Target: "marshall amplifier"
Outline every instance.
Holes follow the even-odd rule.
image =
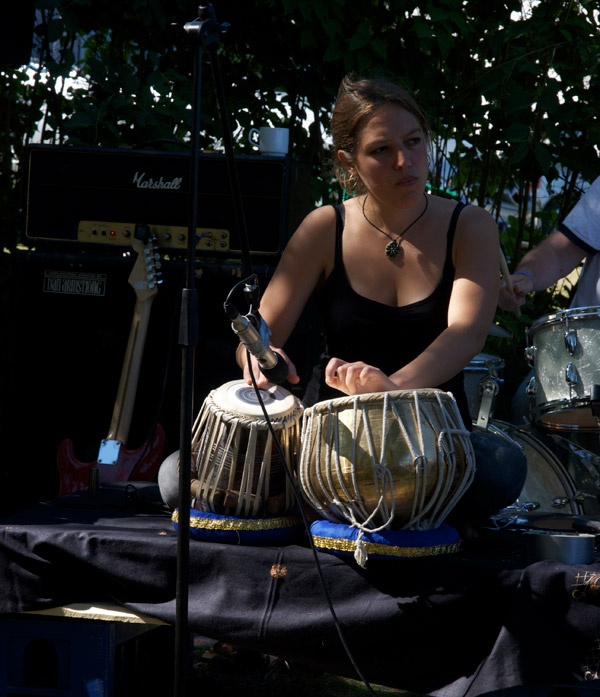
[[[174,253],[186,251],[191,205],[191,155],[187,153],[169,153],[156,151],[33,145],[28,148],[27,158],[25,216],[25,243],[40,249],[44,244],[53,247],[128,246],[135,224],[147,224],[157,237],[158,246]],[[250,253],[275,257],[280,254],[289,237],[309,210],[309,169],[306,163],[287,157],[237,156],[235,162],[250,249]],[[201,154],[199,163],[197,253],[222,258],[239,258],[242,249],[241,236],[236,226],[233,202],[225,155]]]

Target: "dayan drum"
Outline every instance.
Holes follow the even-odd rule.
[[[582,307],[557,312],[536,320],[528,330],[528,346],[525,353],[527,359],[534,369],[534,375],[528,387],[528,393],[532,399],[532,419],[540,425],[550,429],[569,431],[587,430],[600,431],[600,307]]]
[[[296,467],[299,450],[300,429],[303,406],[295,396],[280,386],[272,386],[267,389],[260,389],[260,393],[269,421],[265,417],[254,389],[240,379],[225,384],[210,393],[205,400],[194,425],[192,437],[192,506],[201,511],[243,517],[278,516],[289,512],[296,504],[292,486],[286,473],[282,455],[293,472]],[[269,426],[269,422],[279,444],[279,449]]]
[[[485,353],[478,353],[464,369],[464,382],[470,414],[473,422],[485,428],[493,413],[496,397],[503,382],[502,375],[504,367],[504,362],[500,357]]]
[[[384,528],[433,530],[440,525],[471,482],[474,474],[474,453],[468,433],[465,429],[453,395],[436,389],[365,394],[324,401],[305,409],[302,421],[301,452],[299,471],[299,482],[304,497],[322,517],[334,522],[348,523],[366,532]]]

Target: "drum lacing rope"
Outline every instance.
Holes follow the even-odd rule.
[[[203,503],[215,513],[214,498],[226,468],[229,463],[228,489],[232,488],[238,470],[237,463],[241,440],[240,427],[249,433],[241,477],[240,489],[234,515],[258,515],[262,497],[266,501],[269,495],[269,484],[271,473],[271,458],[273,450],[273,438],[266,419],[227,411],[215,403],[216,392],[211,390],[195,420],[192,437],[192,477],[198,480]],[[304,408],[299,402],[289,413],[271,419],[272,428],[286,435],[292,428],[291,435],[299,435],[298,423]],[[254,484],[255,457],[259,434],[264,432],[266,436],[257,485]],[[292,487],[286,477],[285,482],[286,508],[294,501]],[[288,456],[290,447],[289,440],[287,446]]]
[[[372,435],[369,429],[365,429],[372,469],[374,483],[379,499],[374,509],[364,522],[358,521],[351,506],[347,506],[339,500],[335,501],[349,521],[351,527],[358,529],[358,535],[355,541],[356,547],[354,557],[358,565],[364,568],[368,557],[363,541],[365,532],[377,532],[388,527],[395,517],[395,501],[393,493],[393,480],[389,468],[382,463],[386,447],[386,435],[387,414],[389,406],[389,393],[385,393],[383,408],[381,448],[380,457],[377,461]],[[353,401],[353,416],[352,431],[353,441],[352,464],[352,474],[355,487],[358,491],[358,483],[356,477],[356,449],[358,422],[358,405],[361,397],[356,396]],[[380,513],[385,522],[376,528],[370,527],[371,522]],[[338,477],[343,486],[338,447],[336,447],[336,461],[338,472]],[[362,405],[361,411],[363,423],[367,423],[366,407]],[[338,442],[337,423],[336,419],[336,446]],[[388,504],[388,493],[391,501],[391,508]],[[362,496],[359,501],[362,505]]]
[[[442,396],[438,393],[436,397],[444,423],[444,427],[437,436],[436,443],[439,462],[443,462],[447,467],[446,477],[440,479],[434,493],[431,498],[432,502],[437,502],[437,506],[433,507],[430,518],[421,522],[430,527],[438,527],[452,509],[467,488],[473,480],[475,467],[473,447],[470,439],[469,432],[465,429],[456,403],[452,394],[448,393],[450,400],[447,405],[442,403]],[[463,452],[465,460],[465,470],[459,482],[456,482],[457,458],[454,443],[459,443]],[[454,490],[450,487],[456,483]],[[443,484],[443,492],[439,493]]]

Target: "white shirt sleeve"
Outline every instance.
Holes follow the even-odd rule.
[[[600,251],[600,177],[598,177],[563,221],[563,225],[579,239],[594,250]]]

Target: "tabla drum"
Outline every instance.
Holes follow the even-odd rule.
[[[487,423],[492,416],[497,394],[503,382],[502,375],[504,367],[504,362],[500,357],[485,353],[478,353],[464,369],[464,384],[468,402],[469,412],[473,422],[485,427]]]
[[[474,474],[474,455],[469,432],[465,429],[453,395],[437,389],[363,394],[320,402],[305,409],[302,420],[301,453],[299,468],[299,485],[304,497],[322,517],[333,522],[347,523],[366,531],[388,529],[434,529],[440,525],[470,484]]]
[[[558,455],[566,458],[568,453],[559,449],[554,451],[533,433],[527,430],[499,420],[491,420],[487,430],[500,436],[508,442],[518,445],[526,454],[528,470],[525,483],[517,500],[505,511],[501,511],[498,516],[510,511],[528,513],[533,511],[537,512],[579,514],[583,513],[583,505],[574,481]]]
[[[194,424],[192,436],[192,508],[207,512],[244,517],[277,516],[287,513],[296,505],[293,489],[285,470],[284,457],[291,471],[295,471],[299,454],[299,440],[303,406],[299,399],[279,385],[259,390],[268,418],[267,422],[254,388],[240,380],[229,382],[210,392],[205,400]],[[278,448],[272,433],[280,444]]]
[[[565,310],[542,317],[534,322],[527,331],[528,343],[525,354],[528,361],[534,369],[534,376],[527,391],[532,399],[532,419],[539,425],[549,429],[567,431],[600,431],[600,307],[583,307]]]

